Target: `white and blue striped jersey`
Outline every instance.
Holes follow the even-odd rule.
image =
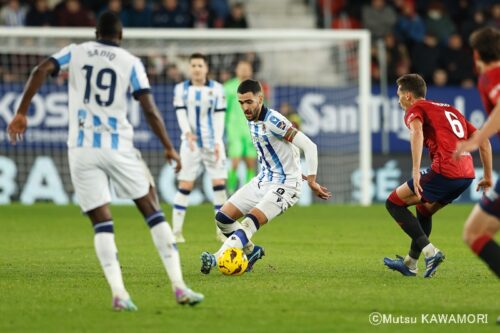
[[[150,85],[143,65],[139,59],[114,43],[107,41],[92,41],[79,44],[71,44],[50,57],[56,66],[55,76],[61,70],[69,70],[69,104],[68,108],[69,118],[68,147],[88,147],[119,150],[123,151],[133,149],[133,128],[127,118],[127,93],[131,92],[136,99],[141,93],[150,93]]]
[[[278,112],[263,106],[261,112],[257,121],[249,121],[248,124],[250,128],[252,139],[257,152],[260,172],[257,176],[259,181],[268,182],[279,183],[283,184],[288,181],[300,181],[301,177],[300,152],[299,148],[290,142],[284,139],[284,136],[293,125],[289,120]]]
[[[204,86],[194,86],[189,79],[176,85],[174,89],[174,106],[176,111],[183,109],[187,111],[187,116],[191,132],[197,136],[197,145],[200,147],[213,149],[218,140],[222,140],[223,133],[216,133],[217,130],[223,132],[223,126],[219,129],[214,120],[214,114],[220,112],[226,112],[226,100],[223,86],[218,82],[209,79]],[[183,132],[182,139],[185,139]]]

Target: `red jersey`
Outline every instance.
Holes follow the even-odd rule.
[[[431,163],[431,169],[436,172],[448,178],[475,178],[475,173],[471,154],[464,155],[458,160],[454,160],[453,153],[456,149],[457,142],[468,139],[476,129],[473,125],[468,122],[458,110],[447,104],[439,103],[427,100],[419,100],[412,105],[406,112],[404,120],[407,127],[410,128],[410,124],[413,120],[418,119],[423,123],[424,146],[428,148],[430,153]]]
[[[478,87],[479,93],[483,103],[485,109],[488,115],[490,114],[495,106],[499,100],[500,96],[500,67],[495,67],[481,74],[478,80]],[[498,134],[500,137],[500,132]]]

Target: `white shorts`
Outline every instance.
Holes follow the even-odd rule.
[[[245,185],[230,197],[228,201],[240,210],[245,216],[252,208],[256,208],[263,212],[269,221],[282,213],[287,209],[295,204],[299,200],[300,196],[302,183],[299,180],[295,181],[288,181],[284,184],[268,182],[259,182],[258,178],[254,177],[249,183]]]
[[[133,150],[125,152],[107,149],[83,148],[70,148],[68,152],[71,177],[78,202],[83,212],[87,212],[110,202],[111,201],[110,182],[119,198],[137,199],[145,196],[149,191],[150,186],[154,186],[154,181],[138,150]]]
[[[201,174],[204,167],[211,179],[227,179],[226,159],[225,148],[223,144],[221,144],[219,158],[216,162],[214,151],[206,148],[200,148],[196,144],[193,151],[186,140],[182,140],[180,148],[180,156],[182,165],[182,169],[177,176],[178,180],[189,181],[195,181],[197,177]]]

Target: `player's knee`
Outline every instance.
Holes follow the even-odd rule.
[[[484,234],[485,234],[485,230],[481,228],[479,228],[470,223],[466,223],[465,227],[464,228],[462,237],[464,242],[470,247],[472,247],[472,246],[477,239]]]
[[[389,211],[393,210],[393,209],[398,207],[402,207],[406,206],[404,201],[400,199],[395,190],[388,196],[388,197],[386,200],[386,209]]]

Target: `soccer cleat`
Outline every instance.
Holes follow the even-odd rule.
[[[398,255],[396,255],[396,259],[393,259],[385,257],[384,260],[384,264],[389,268],[393,270],[395,270],[401,273],[402,275],[407,276],[416,276],[418,269],[410,269],[404,262],[404,258]]]
[[[445,256],[440,250],[436,249],[434,256],[426,258],[425,257],[426,270],[424,274],[424,278],[428,278],[432,277],[435,273],[438,266],[444,261],[445,257]]]
[[[175,293],[176,300],[178,304],[183,305],[189,304],[189,305],[193,306],[203,301],[204,299],[204,295],[200,293],[195,292],[192,290],[188,288],[183,289],[179,288],[176,288]]]
[[[212,267],[214,267],[218,264],[214,255],[208,252],[203,252],[200,257],[201,261],[201,267],[200,271],[204,274],[209,274]]]
[[[257,260],[261,259],[265,254],[264,248],[260,246],[256,245],[255,245],[253,250],[251,254],[247,255],[248,261],[248,265],[246,271],[247,272],[251,272],[254,264],[255,264]]]
[[[178,243],[184,243],[186,242],[184,237],[182,233],[183,232],[176,232],[175,234],[174,232],[175,242]]]
[[[137,311],[138,309],[136,305],[134,304],[130,298],[126,300],[123,299],[117,296],[113,297],[112,306],[113,310],[118,311]]]

